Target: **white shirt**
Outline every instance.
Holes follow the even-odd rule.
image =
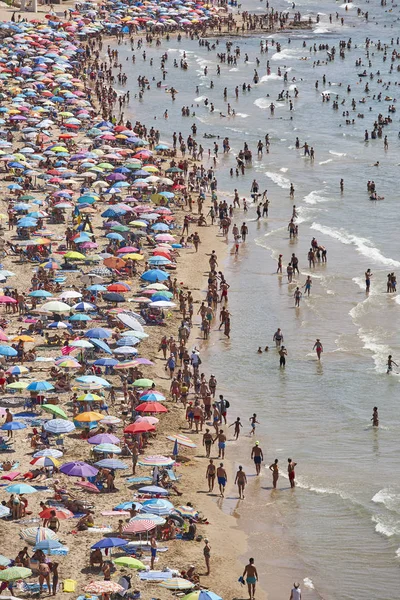
[[[292,600],[301,600],[301,590],[302,589],[293,587],[292,592]]]

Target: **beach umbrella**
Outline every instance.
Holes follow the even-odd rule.
[[[138,534],[146,532],[151,530],[155,528],[156,526],[155,522],[148,519],[144,519],[139,521],[132,521],[124,525],[122,529],[124,533]]]
[[[109,354],[112,354],[112,350],[110,348],[104,341],[100,339],[90,338],[90,342],[105,352]]]
[[[125,298],[120,293],[112,292],[108,292],[103,294],[103,299],[107,302],[114,303],[118,303],[125,302]]]
[[[54,458],[53,457],[45,456],[40,456],[42,457],[33,458],[33,460],[29,463],[35,465],[38,467],[58,467],[60,463]]]
[[[165,273],[165,272],[158,269],[150,269],[152,270],[145,271],[141,276],[141,278],[145,281],[155,282],[168,280],[167,279],[169,278],[169,274]]]
[[[101,424],[106,425],[117,425],[123,421],[120,418],[110,415],[105,417],[100,421]]]
[[[94,447],[94,451],[102,453],[116,454],[120,454],[121,453],[121,449],[117,446],[115,444],[109,443],[103,443],[99,444]]]
[[[119,444],[120,442],[119,438],[112,434],[103,433],[90,437],[88,440],[87,439],[88,443],[96,445],[99,444]]]
[[[145,422],[140,422],[138,423],[136,422],[129,425],[124,429],[124,433],[128,434],[139,434],[157,430],[154,426],[149,423]]]
[[[59,301],[51,301],[44,303],[41,307],[42,309],[49,312],[57,313],[61,313],[70,312],[71,308],[69,305],[63,302]]]
[[[155,467],[172,466],[175,461],[168,457],[161,455],[151,455],[143,458],[139,461],[139,465],[144,466],[151,466]]]
[[[138,514],[130,520],[130,522],[135,521],[141,520],[145,519],[153,521],[157,526],[165,524],[166,520],[166,519],[158,515],[157,515],[150,513],[145,513],[143,514]]]
[[[58,540],[58,535],[50,529],[45,527],[32,527],[22,530],[20,533],[20,537],[30,544],[33,545],[41,541],[48,540]]]
[[[141,394],[140,399],[143,402],[158,402],[162,401],[166,399],[164,395],[159,392],[152,390],[153,391],[147,393]]]
[[[91,338],[94,339],[105,339],[110,338],[112,334],[110,330],[107,330],[103,328],[95,328],[89,330],[85,332],[85,337]]]
[[[158,584],[159,586],[167,589],[176,590],[186,590],[195,587],[195,584],[188,580],[178,577],[174,577],[166,580]]]
[[[123,470],[128,468],[128,467],[125,463],[120,460],[116,459],[102,459],[94,464],[100,468],[112,469],[117,470]]]
[[[29,382],[25,381],[19,381],[8,384],[6,386],[7,389],[26,389],[29,384]]]
[[[114,564],[131,568],[138,570],[145,570],[146,566],[140,561],[130,556],[122,556],[124,557],[119,557],[113,560]]]
[[[78,401],[91,402],[97,401],[101,401],[102,399],[102,397],[98,395],[90,393],[85,393],[87,394],[83,394],[77,398]]]
[[[107,538],[104,538],[91,546],[91,549],[101,549],[125,546],[129,541],[121,538],[116,538],[111,537]]]
[[[12,568],[7,568],[1,571],[0,572],[0,581],[6,581],[10,582],[15,581],[29,577],[32,575],[32,571],[30,569],[23,567],[10,567]]]
[[[36,543],[34,547],[35,550],[39,550],[48,551],[54,549],[58,549],[62,547],[62,544],[56,539],[45,539]]]
[[[135,423],[147,422],[148,423],[152,425],[154,425],[158,424],[159,420],[158,418],[150,416],[143,416],[145,417],[140,416],[135,419]]]
[[[165,496],[169,495],[169,491],[159,486],[145,486],[141,488],[138,489],[140,493],[156,495],[165,495]]]
[[[110,387],[111,385],[107,380],[101,377],[100,377],[92,375],[88,376],[82,376],[75,379],[79,383],[96,383],[101,385],[105,387]]]
[[[32,486],[25,483],[16,483],[10,485],[5,488],[5,491],[11,494],[25,494],[36,493],[38,490]]]
[[[97,486],[92,483],[91,483],[88,481],[80,481],[75,484],[80,487],[81,487],[86,491],[92,493],[100,493],[100,491],[97,487]]]
[[[134,409],[138,412],[153,413],[164,413],[168,412],[168,409],[160,403],[158,402],[144,402],[140,404]]]
[[[96,360],[93,364],[97,366],[114,367],[119,364],[119,361],[115,359],[111,358],[103,358]]]
[[[18,353],[13,347],[5,345],[1,345],[3,346],[0,346],[0,355],[6,356],[9,357],[13,357],[18,355]]]
[[[53,390],[54,386],[48,382],[46,381],[34,381],[28,385],[26,389],[29,391],[46,391]]]
[[[59,520],[63,520],[67,519],[72,518],[75,516],[72,512],[65,508],[55,507],[51,507],[44,510],[39,513],[39,517],[43,519],[49,519],[53,516],[52,514],[53,510],[56,514],[55,515]]]
[[[24,374],[29,372],[29,371],[26,367],[17,365],[13,367],[8,368],[6,372],[7,374],[18,375]]]
[[[178,512],[182,517],[191,518],[195,517],[198,513],[193,507],[187,506],[180,506],[176,508],[176,512]]]
[[[80,414],[75,417],[74,418],[75,421],[84,423],[88,423],[97,422],[103,418],[103,414],[93,411],[89,411]]]
[[[73,422],[63,419],[57,419],[57,418],[46,422],[44,425],[44,429],[49,432],[55,434],[62,434],[69,433],[75,430],[75,426]]]
[[[64,410],[59,407],[60,406],[49,404],[45,404],[41,406],[42,409],[62,419],[68,419],[68,417],[64,411]]]
[[[18,421],[10,421],[12,422],[5,423],[1,426],[0,430],[6,430],[11,431],[24,429],[28,426],[26,424]]]
[[[143,378],[141,379],[135,380],[132,385],[135,387],[142,388],[151,388],[155,382],[154,381],[150,379]]]
[[[183,435],[177,434],[173,434],[175,435],[166,436],[168,440],[174,441],[175,442],[183,446],[191,448],[196,448],[196,444],[188,437]]]
[[[98,469],[84,462],[80,461],[75,461],[66,463],[60,467],[60,471],[65,474],[69,476],[80,477],[91,477],[97,475]]]
[[[71,347],[82,348],[82,349],[87,348],[92,348],[94,347],[93,344],[92,344],[86,340],[82,339],[78,339],[80,340],[74,340],[69,344]]]
[[[42,457],[48,457],[59,458],[63,456],[63,452],[59,451],[60,450],[52,449],[48,448],[48,449],[41,450],[33,454],[33,458]]]
[[[136,510],[141,510],[142,506],[143,505],[138,502],[134,501],[127,501],[129,502],[125,502],[121,503],[115,507],[114,508],[115,511],[120,511],[120,510],[124,511],[129,510],[133,507],[134,504]],[[150,480],[152,479],[150,478],[145,478]]]
[[[93,581],[88,584],[84,589],[85,592],[89,592],[93,594],[99,595],[106,594],[116,594],[124,591],[123,587],[117,583],[113,581],[106,581]]]
[[[201,589],[203,590],[197,590],[183,596],[182,600],[222,600],[222,598],[213,592],[209,590]]]

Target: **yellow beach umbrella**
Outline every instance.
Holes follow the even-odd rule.
[[[79,422],[95,422],[99,421],[104,418],[104,415],[94,411],[90,411],[79,414],[73,419]]]

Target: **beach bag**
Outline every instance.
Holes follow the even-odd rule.
[[[76,590],[77,582],[74,580],[71,579],[67,579],[63,581],[63,591],[65,592],[74,593]]]
[[[225,405],[227,409],[230,408],[230,404],[229,401],[225,401]]]

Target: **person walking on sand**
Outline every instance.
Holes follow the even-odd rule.
[[[264,459],[262,450],[259,446],[259,442],[257,441],[256,441],[254,446],[253,446],[251,454],[251,458],[254,462],[256,470],[256,475],[259,475],[260,473],[261,468],[261,464]]]
[[[249,419],[249,420],[251,424],[251,430],[249,434],[250,435],[255,435],[255,432],[256,424],[260,424],[257,420],[257,416],[255,412]]]
[[[206,458],[209,458],[210,456],[211,447],[213,443],[213,437],[208,428],[207,427],[206,431],[203,436],[203,446],[205,446],[206,452]]]
[[[278,459],[275,459],[274,463],[272,463],[269,467],[269,468],[272,472],[273,480],[273,488],[276,489],[277,485],[278,477],[279,479],[279,474]]]
[[[294,585],[291,591],[290,599],[288,600],[301,600],[301,592],[300,585],[301,584],[297,583],[292,584]]]
[[[210,562],[211,548],[209,544],[209,540],[205,537],[204,542],[205,544],[203,549],[203,553],[207,570],[208,571],[204,574],[208,576],[210,573]]]
[[[220,463],[220,465],[217,469],[217,480],[219,487],[221,497],[224,497],[225,485],[226,487],[227,479],[227,474],[224,468],[223,463]]]
[[[238,487],[239,499],[243,499],[245,498],[244,493],[245,486],[247,482],[247,478],[242,466],[240,465],[236,474],[235,481],[235,485],[236,483]]]
[[[208,482],[209,488],[209,493],[213,492],[214,487],[216,471],[216,468],[214,464],[213,459],[210,459],[209,464],[207,468],[206,474],[206,478]]]
[[[245,567],[242,578],[245,578],[246,584],[247,582],[249,596],[249,600],[254,600],[255,594],[256,584],[258,580],[258,575],[257,570],[254,564],[254,558],[249,558],[249,564]]]
[[[387,365],[387,373],[388,375],[391,371],[392,373],[393,365],[394,365],[398,367],[398,364],[392,359],[392,355],[390,355],[388,356]]]
[[[234,436],[235,440],[237,440],[240,434],[240,428],[244,426],[242,424],[240,421],[240,417],[237,417],[236,421],[230,425],[229,424],[229,428],[233,426],[234,426]]]
[[[219,432],[214,440],[214,443],[217,439],[218,441],[218,447],[219,451],[218,458],[220,458],[224,459],[225,457],[226,440],[227,438],[222,429],[220,429]]]
[[[322,352],[323,352],[323,346],[319,339],[317,338],[315,343],[313,347],[313,350],[316,350],[316,352],[318,360],[320,360]]]
[[[295,468],[297,464],[298,463],[293,462],[291,458],[288,458],[288,472],[289,480],[291,488],[294,488],[295,486]]]

